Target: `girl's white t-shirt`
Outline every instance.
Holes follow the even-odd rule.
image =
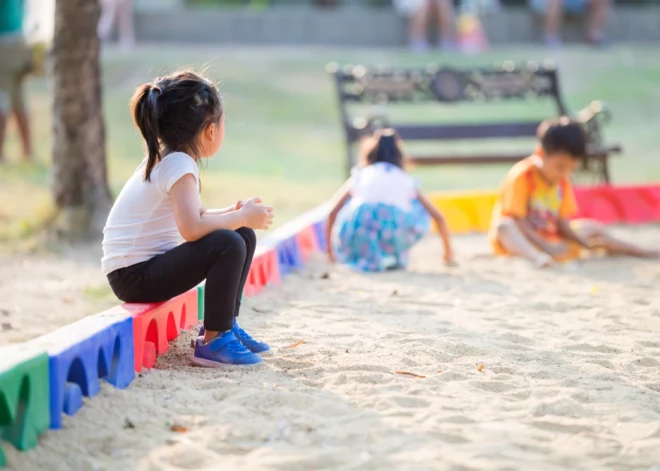
[[[351,191],[351,205],[360,205],[364,203],[375,204],[381,203],[395,206],[405,211],[409,211],[412,207],[412,203],[417,198],[418,181],[400,168],[389,163],[379,162],[360,168],[355,168],[352,172],[353,185]]]
[[[172,186],[186,174],[191,174],[195,177],[199,190],[199,170],[193,158],[183,152],[175,152],[164,157],[154,168],[148,181],[143,180],[147,160],[144,159],[122,189],[110,212],[104,230],[102,268],[104,274],[148,260],[177,246],[181,238],[175,220],[169,192]]]

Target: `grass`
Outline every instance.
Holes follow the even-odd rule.
[[[133,88],[159,74],[164,74],[181,66],[204,67],[211,78],[221,81],[226,111],[226,143],[219,154],[204,164],[202,176],[205,207],[224,206],[246,196],[257,195],[276,207],[280,223],[327,199],[342,182],[344,174],[344,148],[333,87],[323,68],[327,62],[405,65],[423,65],[429,61],[462,65],[484,65],[507,58],[520,61],[545,59],[547,51],[534,48],[501,49],[478,57],[413,56],[405,52],[388,50],[274,49],[196,47],[154,45],[143,46],[128,54],[111,49],[105,51],[103,59],[103,77],[109,175],[112,190],[115,196],[143,155],[142,143],[129,115],[127,105]],[[583,48],[568,49],[556,55],[566,101],[574,111],[596,99],[604,100],[613,112],[614,120],[607,130],[609,140],[622,143],[627,153],[612,164],[616,182],[644,182],[660,179],[660,162],[657,158],[657,123],[660,117],[660,47],[618,47],[605,53]],[[36,145],[36,161],[31,164],[13,164],[0,168],[0,242],[14,242],[29,238],[52,213],[49,191],[49,171],[51,136],[50,93],[45,79],[34,79],[28,88]],[[402,116],[429,120],[468,121],[544,117],[552,113],[549,103],[506,104],[422,107],[418,110],[402,109]],[[445,167],[418,171],[426,189],[490,188],[497,185],[506,168],[496,167]],[[461,143],[462,148],[504,147],[507,143]],[[19,152],[12,129],[6,153],[10,159]]]

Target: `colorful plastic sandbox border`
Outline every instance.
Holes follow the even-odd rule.
[[[579,209],[576,218],[587,218],[594,219],[606,224],[626,224],[630,225],[660,222],[660,185],[653,186],[602,186],[579,188],[574,190]],[[497,198],[497,191],[471,191],[473,192],[437,193],[430,195],[430,200],[444,215],[451,232],[455,234],[480,233],[488,231],[493,211]]]
[[[99,392],[101,378],[118,388],[126,388],[143,368],[153,368],[157,356],[167,351],[169,342],[177,337],[181,329],[188,329],[203,319],[203,298],[204,284],[167,302],[156,304],[123,304],[105,312],[87,317],[27,343],[0,348],[0,468],[7,464],[1,441],[8,441],[21,451],[36,446],[38,435],[49,428],[57,429],[62,427],[62,414],[73,415],[83,406],[82,396],[92,397]],[[326,249],[326,221],[330,207],[326,203],[280,228],[259,244],[245,289],[245,296],[254,296],[268,286],[280,283],[282,277],[303,267],[313,253]],[[660,222],[660,186],[608,186],[575,189],[580,211],[579,217],[589,217],[605,223],[631,224]],[[493,192],[466,192],[462,193],[440,193],[430,196],[433,203],[443,212],[453,233],[483,232],[488,229],[497,194]]]

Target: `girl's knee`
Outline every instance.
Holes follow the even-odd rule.
[[[252,228],[242,227],[235,231],[241,236],[245,243],[252,246],[256,246],[257,242],[257,238],[256,233]]]
[[[213,232],[206,236],[213,250],[219,254],[225,256],[236,256],[237,258],[244,259],[247,252],[246,243],[245,241],[238,232],[230,230],[219,230]]]

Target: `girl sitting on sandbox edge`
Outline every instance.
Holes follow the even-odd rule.
[[[271,225],[274,214],[272,208],[263,204],[259,198],[252,198],[223,209],[205,210],[201,204],[198,162],[218,152],[224,140],[224,119],[222,101],[215,85],[198,74],[188,71],[181,71],[138,87],[131,101],[131,109],[134,120],[146,143],[147,155],[122,189],[110,213],[104,230],[102,267],[116,296],[124,302],[149,303],[165,301],[194,288],[206,278],[204,327],[196,341],[192,364],[205,367],[248,366],[264,362],[259,355],[270,350],[267,344],[255,340],[236,323],[241,303],[241,298],[257,243],[254,229],[266,229]],[[179,245],[180,236],[186,241]]]
[[[417,180],[404,171],[404,155],[400,138],[393,129],[387,128],[378,131],[361,143],[361,164],[354,169],[350,178],[335,195],[327,226],[328,252],[331,261],[337,261],[359,271],[370,272],[381,272],[393,269],[406,269],[410,250],[429,230],[430,217],[436,222],[444,247],[444,262],[453,265],[453,252],[448,228],[443,216],[429,201],[419,189]]]

